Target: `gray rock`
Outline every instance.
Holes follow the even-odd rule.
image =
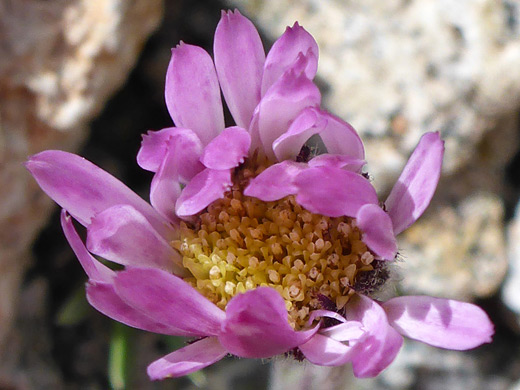
[[[470,300],[475,297],[484,297],[492,295],[501,283],[507,270],[507,262],[503,232],[503,203],[497,196],[489,193],[479,193],[460,200],[454,204],[433,204],[426,215],[405,232],[400,240],[400,252],[405,261],[398,262],[403,276],[400,284],[403,294],[422,294],[466,300]]]
[[[518,315],[518,323],[520,327],[520,205],[517,205],[515,214],[507,229],[508,249],[509,268],[508,275],[504,283],[501,294],[502,299],[509,309]]]

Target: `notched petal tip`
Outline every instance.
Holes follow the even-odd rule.
[[[255,108],[260,98],[260,86],[265,58],[265,54],[259,34],[252,22],[236,10],[224,13],[216,28],[214,40],[214,53],[215,65],[222,92],[230,112],[238,126],[248,128]]]
[[[172,50],[172,56],[166,73],[165,90],[165,99],[168,110],[176,126],[188,128],[194,131],[205,145],[218,134],[224,127],[224,118],[219,85],[214,65],[210,55],[203,49],[197,46],[181,43]]]
[[[312,36],[302,27],[296,22],[292,27],[288,26],[282,36],[276,40],[268,54],[266,59],[262,81],[262,97],[266,92],[286,71],[298,69],[298,73],[304,72],[308,78],[312,80],[316,74],[318,63],[319,50],[316,42]]]
[[[226,128],[226,129],[209,143],[204,150],[200,160],[207,168],[220,170],[233,168],[239,165],[248,154],[251,143],[251,138],[247,130],[237,126]]]

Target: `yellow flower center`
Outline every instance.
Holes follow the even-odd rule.
[[[361,232],[357,227],[354,219],[346,217],[333,218],[311,213],[298,205],[292,196],[273,202],[266,202],[243,195],[244,181],[244,171],[235,175],[234,186],[223,198],[216,201],[197,217],[194,224],[181,223],[180,238],[171,244],[183,255],[183,265],[191,272],[191,276],[184,279],[223,310],[231,298],[237,294],[263,286],[275,288],[285,300],[289,322],[296,330],[306,325],[311,310],[323,307],[323,301],[331,301],[338,310],[343,308],[354,292],[353,287],[359,272],[373,270],[373,256],[361,239]]]

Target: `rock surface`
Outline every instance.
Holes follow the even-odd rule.
[[[513,218],[508,226],[507,233],[508,247],[509,269],[508,276],[505,281],[502,290],[502,299],[508,308],[516,314],[519,328],[520,330],[520,203],[516,208],[515,213]]]
[[[307,0],[291,1],[262,0],[251,2],[244,0],[227,0],[230,4],[238,6],[247,14],[252,16],[273,39],[296,20],[313,34],[321,49],[318,75],[328,84],[324,102],[331,110],[351,123],[366,139],[377,138],[368,143],[369,148],[379,148],[380,143],[391,143],[386,153],[391,153],[395,161],[381,169],[373,163],[371,169],[389,174],[396,174],[424,131],[441,131],[447,145],[445,171],[450,172],[466,163],[485,133],[494,128],[494,117],[513,112],[520,104],[520,5],[517,1],[465,0],[454,2],[447,0],[392,0],[383,2],[376,0],[357,2]]]
[[[0,2],[0,189],[0,318],[0,347],[15,313],[16,299],[22,275],[28,263],[30,245],[36,233],[46,220],[51,209],[51,201],[46,197],[23,167],[23,163],[29,155],[48,148],[74,150],[86,138],[88,122],[100,111],[107,99],[125,80],[145,40],[158,24],[162,15],[162,0],[138,0],[130,2],[119,0],[90,1],[86,0],[56,0],[50,1],[28,0],[7,0]]]

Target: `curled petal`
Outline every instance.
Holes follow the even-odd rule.
[[[297,193],[298,189],[293,183],[296,176],[306,168],[305,164],[298,163],[291,161],[285,161],[271,166],[250,181],[248,187],[244,190],[244,194],[247,196],[255,197],[264,201],[272,201],[277,200],[289,195]]]
[[[201,340],[197,341],[171,353],[155,361],[148,366],[147,372],[151,380],[158,380],[182,376],[197,371],[214,363],[222,359],[228,352],[223,348],[215,337],[208,337]]]
[[[178,171],[180,162],[177,158],[177,153],[182,147],[178,137],[167,141],[168,148],[161,164],[151,183],[150,192],[150,201],[153,207],[165,218],[171,223],[175,225],[178,221],[174,208],[175,204],[181,193],[181,184]],[[198,165],[203,169],[202,164],[197,161]]]
[[[115,275],[114,271],[98,261],[89,253],[74,227],[71,218],[64,209],[61,213],[61,225],[67,240],[89,278],[94,281],[111,282]]]
[[[312,107],[308,107],[303,109],[291,124],[287,131],[285,132],[273,142],[273,150],[276,156],[279,161],[290,160],[294,159],[299,153],[304,144],[315,134],[319,133],[326,126],[326,120],[321,117],[316,109]]]
[[[128,326],[144,330],[155,333],[182,336],[187,336],[191,337],[201,335],[197,332],[191,332],[179,329],[169,324],[164,324],[159,318],[151,318],[142,312],[124,302],[118,295],[113,284],[95,281],[90,280],[87,286],[87,298],[90,304],[97,310],[109,317]]]
[[[249,133],[245,129],[235,126],[227,128],[207,145],[201,158],[201,162],[208,168],[219,170],[234,168],[244,161],[244,159],[248,154],[251,141]]]
[[[163,237],[170,238],[173,231],[163,218],[146,202],[117,179],[82,157],[62,151],[51,150],[39,153],[33,156],[27,161],[26,166],[43,190],[56,202],[84,226],[88,226],[95,215],[112,206],[122,204],[130,205],[140,212]]]
[[[390,299],[382,305],[386,312],[391,325],[403,335],[437,347],[458,350],[465,350],[474,348],[484,343],[491,342],[494,328],[486,313],[478,307],[472,304],[453,300],[436,298],[425,296],[403,296]]]
[[[350,171],[359,173],[364,165],[367,164],[365,160],[339,154],[323,154],[315,157],[311,159],[308,163],[309,167],[326,166],[346,169]]]
[[[206,51],[196,46],[185,44],[181,42],[176,48],[172,49],[172,55],[166,75],[165,96],[167,108],[176,126],[191,129],[196,133],[204,145],[219,134],[224,128],[224,119],[219,85],[212,59]]]
[[[255,27],[250,21],[236,10],[227,12],[222,11],[222,16],[215,33],[214,44],[214,50],[215,64],[224,97],[231,113],[237,125],[244,128],[248,128],[254,110],[260,100],[260,90],[265,54],[260,37]]]
[[[158,268],[183,275],[186,271],[182,265],[182,258],[179,253],[174,250],[164,238],[157,233],[141,213],[130,206],[124,205],[116,205],[96,215],[88,227],[87,246],[91,252],[117,263],[130,266]]]
[[[398,180],[392,189],[385,203],[388,213],[393,221],[394,232],[396,235],[403,231],[407,228],[420,217],[430,202],[432,198],[439,180],[442,164],[442,160],[444,152],[444,143],[440,138],[440,134],[431,132],[424,135],[409,159]]]
[[[205,169],[193,178],[187,186],[183,190],[175,205],[176,214],[180,217],[187,217],[196,214],[205,208],[214,201],[223,197],[224,193],[228,190],[232,183],[230,170],[221,170]]]
[[[306,169],[295,178],[294,183],[298,188],[296,198],[297,202],[308,210],[314,213],[335,217],[343,216],[356,217],[358,211],[364,204],[378,204],[377,194],[369,181],[362,176],[356,173],[342,169],[324,166]]]
[[[236,296],[231,299],[226,308],[226,318],[222,326],[222,331],[218,338],[221,344],[231,353],[241,357],[260,358],[266,358],[283,353],[309,340],[317,331],[318,327],[305,331],[296,331],[289,325],[287,312],[284,301],[277,291],[268,287],[260,287]]]
[[[265,61],[262,83],[262,94],[263,96],[266,92],[283,73],[293,65],[300,53],[306,54],[309,58],[305,69],[305,73],[308,78],[312,80],[316,74],[318,62],[318,45],[312,36],[302,27],[297,22],[291,27],[287,27],[285,32],[273,45],[269,52]]]
[[[381,306],[367,297],[360,295],[354,295],[346,306],[346,315],[348,319],[361,322],[366,333],[361,338],[353,342],[353,356],[352,360],[353,370],[356,377],[361,378],[373,377],[378,375],[383,370],[393,361],[402,345],[403,341],[402,337],[389,325],[384,311]]]
[[[346,322],[336,325],[320,330],[320,334],[331,338],[338,341],[350,341],[360,339],[365,333],[362,323],[357,321],[346,321]]]
[[[252,148],[261,147],[267,157],[276,162],[276,158],[273,151],[273,142],[289,129],[289,125],[305,107],[318,105],[321,98],[320,92],[314,83],[309,80],[303,72],[298,73],[291,70],[284,73],[265,94],[255,111],[250,128],[250,132],[253,140]],[[261,145],[254,145],[257,140]]]
[[[323,366],[338,366],[346,364],[352,360],[353,352],[352,347],[346,345],[330,337],[319,334],[315,334],[309,341],[299,346],[300,350],[311,363]]]
[[[198,161],[203,149],[202,144],[198,136],[192,130],[176,127],[172,127],[156,131],[148,131],[143,137],[140,149],[137,156],[137,161],[140,167],[149,171],[157,172],[166,156],[168,150],[171,144],[170,140],[178,136],[182,146],[177,152],[177,160],[179,163],[178,169],[180,180],[184,183],[188,182],[194,175],[200,171],[200,162]]]
[[[377,205],[373,204],[368,204],[361,207],[358,212],[356,218],[357,224],[363,233],[362,239],[368,247],[383,259],[388,260],[393,260],[397,252],[397,244],[393,229],[392,222],[388,214]]]
[[[327,119],[327,123],[324,129],[319,133],[329,153],[334,154],[340,154],[349,156],[360,159],[364,159],[364,146],[358,134],[351,125],[336,116],[331,114],[323,110],[319,110],[323,118]]]
[[[166,153],[158,171],[152,180],[150,192],[150,201],[154,208],[165,218],[173,224],[177,223],[178,219],[175,213],[175,204],[181,193],[181,185],[190,181],[193,177],[205,168],[199,161],[200,151],[202,148],[197,136],[193,132],[189,131],[174,135],[170,139],[166,141],[167,147]]]
[[[346,322],[346,319],[340,314],[339,313],[328,310],[322,309],[317,309],[319,310],[314,310],[310,313],[308,323],[308,325],[312,323],[316,318],[323,317],[331,318],[336,320],[340,322]]]
[[[364,148],[361,139],[355,130],[347,123],[326,111],[313,107],[306,107],[298,116],[291,125],[287,131],[274,141],[273,146],[274,151],[278,160],[291,159],[297,156],[301,148],[309,138],[315,134],[319,134],[324,143],[327,148],[328,153],[341,155],[355,159],[364,160]]]
[[[162,322],[189,333],[195,334],[199,336],[211,336],[219,334],[221,324],[225,317],[225,313],[198,292],[190,285],[178,277],[157,269],[133,268],[117,273],[115,280],[116,292],[127,304],[151,318],[158,319]]]
[[[173,135],[175,135],[180,128],[175,127],[171,127],[156,131],[149,131],[145,134],[142,135],[142,140],[140,148],[137,155],[137,161],[139,166],[144,169],[153,172],[157,172],[165,156],[168,147],[167,142]]]

